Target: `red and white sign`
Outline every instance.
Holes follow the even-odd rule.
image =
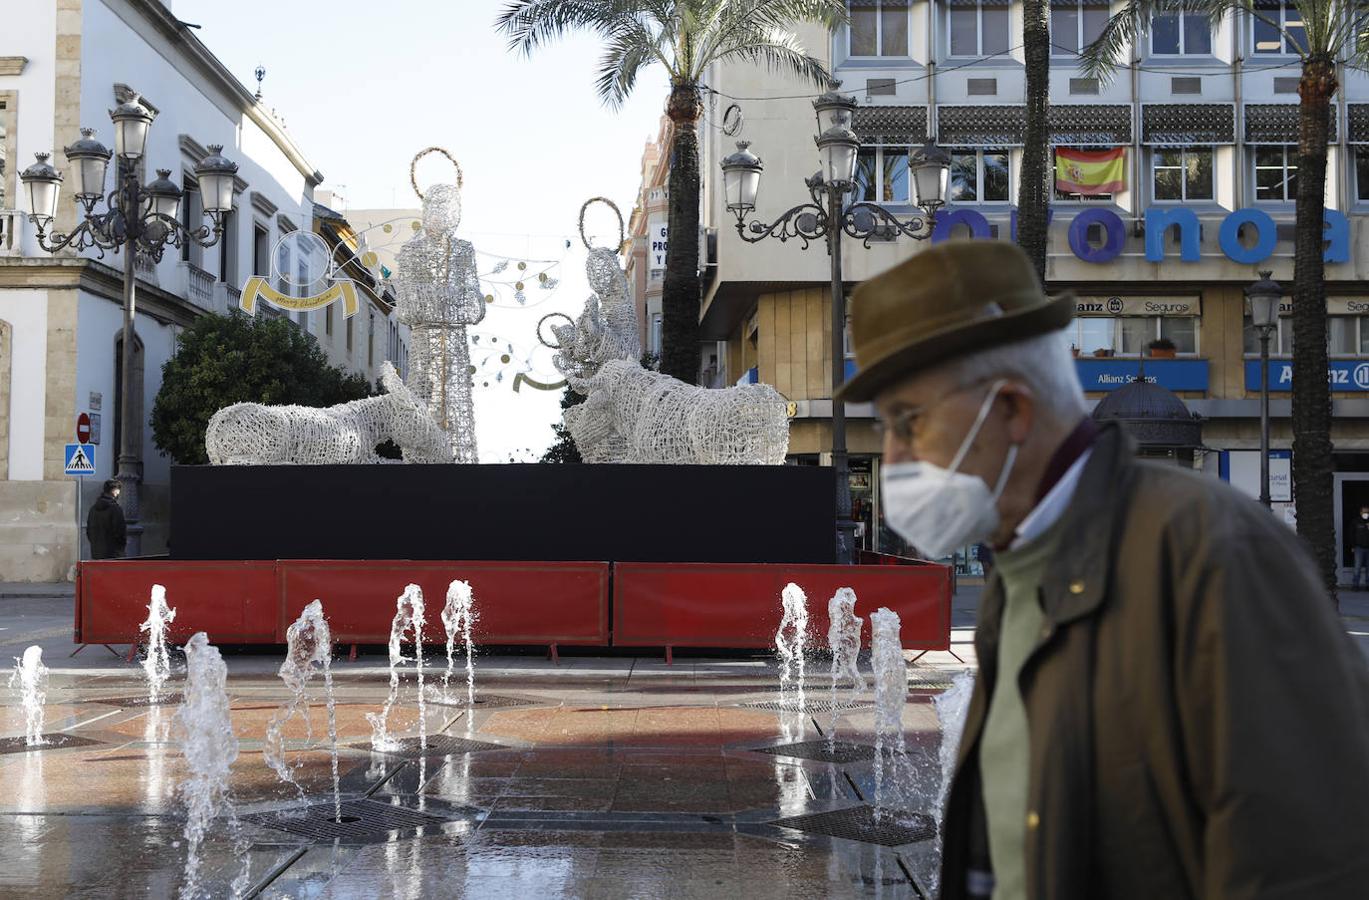
[[[91,435],[91,420],[89,414],[83,412],[78,417],[76,427],[76,437],[79,443],[85,444],[89,442]]]

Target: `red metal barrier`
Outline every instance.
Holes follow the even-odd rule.
[[[209,562],[158,560],[108,560],[80,562],[77,582],[76,643],[132,643],[138,640],[138,625],[146,619],[152,584],[161,584],[167,588],[169,604],[176,608],[176,616],[168,630],[168,639],[180,645],[197,631],[205,631],[213,641],[228,643],[277,643],[276,622],[279,603],[274,561]]]
[[[851,587],[857,594],[856,614],[866,617],[879,607],[887,607],[901,615],[903,647],[915,650],[942,650],[950,648],[951,570],[939,565],[855,566],[668,564],[619,563],[614,566],[614,646],[718,647],[757,648],[771,646],[782,615],[780,600],[783,587],[791,581],[802,587],[809,600],[810,630],[814,636],[825,636],[827,629],[827,602],[839,587]]]
[[[319,598],[324,604],[333,638],[338,644],[387,642],[397,599],[407,584],[414,583],[422,588],[427,608],[426,640],[435,644],[446,640],[439,617],[450,582],[459,578],[471,584],[479,617],[473,637],[484,644],[551,644],[608,646],[608,563],[593,562],[545,562],[312,561],[282,560],[277,564],[282,586],[276,642],[284,643],[285,630],[307,603]]]

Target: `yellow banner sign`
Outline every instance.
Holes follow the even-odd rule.
[[[323,308],[340,299],[343,303],[344,317],[351,317],[359,311],[359,301],[355,284],[349,280],[337,281],[321,293],[304,297],[293,297],[283,294],[271,287],[264,277],[254,276],[247,280],[239,301],[240,308],[249,314],[254,313],[258,298],[279,308],[295,311],[309,311]]]

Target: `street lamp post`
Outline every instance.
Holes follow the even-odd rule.
[[[1270,436],[1270,417],[1269,408],[1270,396],[1268,368],[1270,337],[1277,324],[1278,309],[1283,293],[1278,283],[1272,280],[1272,271],[1261,271],[1259,280],[1246,289],[1252,323],[1259,333],[1260,345],[1261,399],[1260,450],[1260,502],[1267,507],[1271,507],[1269,468]]]
[[[813,200],[790,209],[770,224],[745,219],[754,209],[764,163],[748,149],[749,142],[739,142],[737,151],[722,161],[727,209],[736,216],[738,234],[747,243],[757,243],[769,237],[800,240],[805,250],[813,241],[825,241],[830,257],[831,289],[831,381],[833,396],[845,379],[845,332],[846,306],[842,267],[842,234],[861,240],[868,249],[872,240],[900,235],[923,241],[931,236],[936,212],[945,202],[951,157],[931,142],[913,154],[910,163],[915,203],[924,214],[904,221],[882,206],[867,202],[846,203],[846,198],[856,190],[855,172],[860,141],[849,126],[857,103],[853,97],[837,93],[834,87],[813,102],[820,133],[815,139],[823,167],[805,183]],[[844,564],[856,562],[850,492],[844,404],[832,401],[832,460],[836,479],[837,561]]]
[[[157,170],[159,178],[144,186],[138,173],[138,161],[143,157],[153,116],[132,96],[109,114],[114,126],[115,149],[111,151],[95,139],[93,129],[82,129],[82,138],[64,149],[76,202],[84,219],[68,233],[46,231],[56,217],[63,176],[47,162],[50,154],[36,153],[37,161],[19,175],[27,190],[38,243],[46,251],[95,249],[100,259],[108,252],[124,252],[123,314],[120,401],[120,443],[116,477],[121,483],[121,502],[128,527],[127,556],[140,555],[142,527],[139,521],[140,452],[143,430],[141,421],[132,421],[132,385],[136,299],[135,255],[141,251],[159,262],[167,245],[179,248],[190,242],[206,248],[215,245],[222,236],[225,216],[231,211],[237,165],[221,155],[222,146],[209,145],[209,155],[194,168],[204,211],[211,223],[191,230],[178,220],[182,191],[170,178],[171,170]],[[116,187],[106,197],[104,187],[109,160],[117,155],[123,174],[116,173]],[[107,207],[103,213],[95,210],[102,199]]]

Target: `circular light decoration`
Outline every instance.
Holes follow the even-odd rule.
[[[250,314],[254,313],[259,300],[284,310],[304,312],[323,308],[340,299],[344,304],[344,316],[351,317],[359,311],[359,298],[356,286],[350,278],[346,277],[334,259],[332,251],[322,237],[314,232],[297,230],[285,234],[276,241],[270,256],[270,278],[258,275],[250,276],[244,284],[239,299],[239,307]],[[284,290],[277,290],[271,282],[284,286]]]

